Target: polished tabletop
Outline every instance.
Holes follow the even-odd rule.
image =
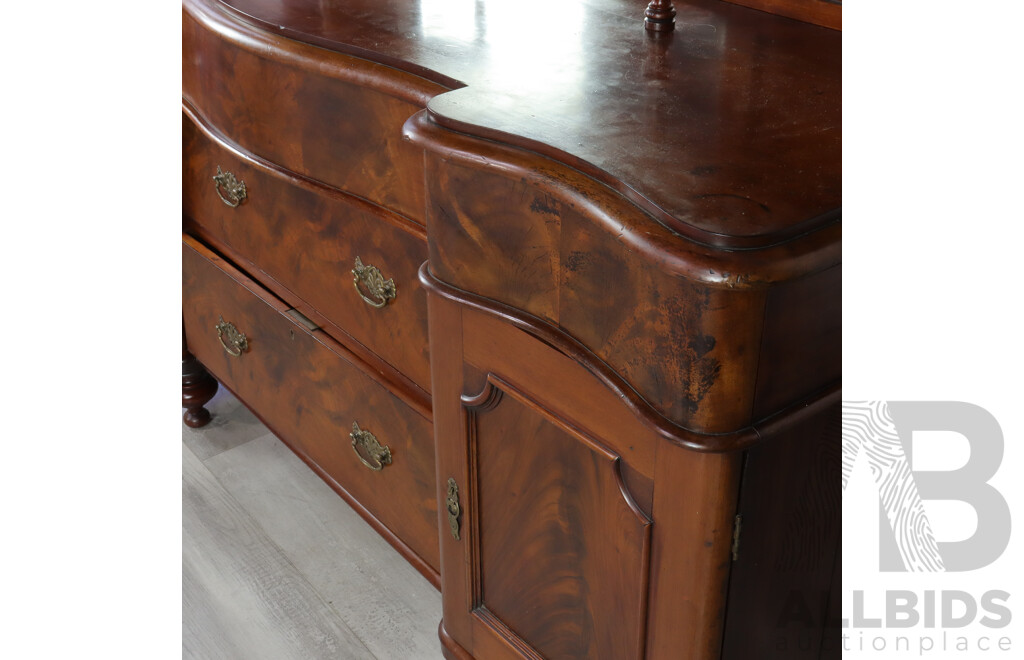
[[[667,225],[679,222],[693,228],[698,241],[729,248],[753,248],[776,244],[836,223],[841,203],[841,33],[716,0],[676,1],[676,30],[659,34],[643,29],[643,0],[221,0],[242,18],[284,36],[374,60],[418,75],[455,90],[433,97],[428,107],[434,120],[447,127],[536,151],[576,168],[613,187]]]

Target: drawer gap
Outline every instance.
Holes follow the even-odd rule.
[[[318,325],[310,319],[294,308],[290,308],[285,313],[295,321],[311,332],[321,329]]]

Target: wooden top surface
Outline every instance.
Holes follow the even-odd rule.
[[[219,0],[252,23],[274,33],[384,63],[456,89],[433,98],[428,106],[434,121],[449,128],[530,149],[570,165],[611,186],[670,227],[700,242],[723,247],[752,248],[777,244],[838,221],[841,202],[841,33],[716,0],[677,2],[676,31],[664,35],[645,31],[643,21],[644,0]]]

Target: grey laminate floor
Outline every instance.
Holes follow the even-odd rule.
[[[436,631],[441,615],[440,594],[228,392],[222,389],[208,406],[215,418],[202,430],[183,428],[182,493],[183,540],[183,657],[205,660],[276,660],[329,658],[347,660],[428,660],[442,657]]]

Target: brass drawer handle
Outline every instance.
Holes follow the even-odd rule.
[[[239,357],[242,353],[248,349],[247,339],[245,335],[239,331],[232,323],[226,322],[220,315],[218,324],[215,326],[220,342],[227,353],[234,357]]]
[[[450,528],[452,535],[455,540],[460,540],[460,527],[459,518],[461,511],[458,499],[458,487],[454,478],[449,478],[447,482],[447,489],[446,506]]]
[[[375,308],[382,308],[395,298],[397,291],[393,279],[385,280],[380,270],[374,266],[365,266],[358,255],[355,260],[355,266],[352,272],[354,276],[354,287],[365,302]],[[360,288],[361,281],[373,298],[367,297]]]
[[[379,471],[392,462],[391,449],[387,446],[382,446],[373,434],[360,428],[357,422],[353,422],[351,436],[353,449],[363,464],[372,470]]]
[[[224,172],[218,165],[217,173],[213,178],[216,190],[218,195],[225,204],[233,208],[238,206],[245,200],[247,195],[244,181],[238,181],[231,171]]]

